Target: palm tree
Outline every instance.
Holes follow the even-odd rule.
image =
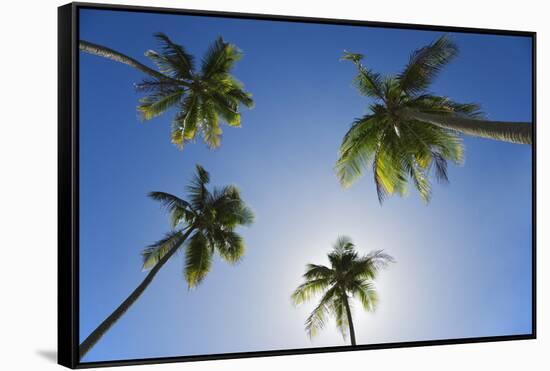
[[[213,42],[202,60],[200,71],[195,69],[194,57],[186,52],[183,46],[174,43],[164,34],[156,32],[155,36],[161,44],[161,52],[150,50],[144,54],[157,66],[158,71],[148,67],[134,59],[110,48],[82,40],[78,43],[81,51],[126,64],[146,74],[150,77],[135,85],[137,90],[149,94],[140,100],[138,110],[143,120],[149,120],[163,113],[172,107],[176,107],[177,112],[172,122],[171,141],[182,150],[186,142],[193,141],[199,133],[210,148],[217,148],[220,144],[222,132],[220,125],[220,118],[231,127],[241,127],[241,116],[239,109],[241,105],[251,108],[253,104],[251,94],[245,91],[243,85],[230,74],[235,64],[243,55],[235,45],[225,42],[221,37]]]
[[[483,120],[478,105],[458,103],[446,97],[430,94],[427,90],[441,69],[457,55],[458,49],[455,43],[444,35],[431,44],[413,52],[405,69],[399,75],[384,77],[362,65],[363,55],[346,52],[342,59],[352,61],[359,71],[353,82],[361,94],[374,99],[369,113],[355,120],[342,141],[336,166],[337,175],[341,184],[347,188],[361,176],[365,168],[372,168],[380,204],[388,194],[405,194],[408,181],[412,181],[424,201],[429,202],[431,195],[429,175],[434,170],[437,181],[448,182],[447,167],[448,160],[459,165],[463,160],[463,148],[460,134],[516,143],[532,144],[532,124],[523,122],[500,122]]]
[[[315,336],[318,330],[323,328],[329,314],[335,317],[337,326],[345,339],[349,328],[351,343],[355,347],[356,341],[350,301],[351,298],[358,298],[366,311],[375,311],[378,298],[373,282],[379,270],[395,260],[389,255],[384,253],[380,250],[372,252],[365,256],[359,256],[354,245],[349,238],[344,236],[338,238],[331,251],[328,255],[330,266],[307,264],[305,273],[303,277],[305,282],[296,289],[291,297],[294,304],[300,304],[308,301],[318,294],[323,294],[322,298],[305,322],[305,329],[310,337]]]
[[[152,192],[148,195],[153,199],[162,203],[170,213],[172,230],[162,239],[151,245],[142,252],[143,260],[143,270],[149,270],[148,274],[139,286],[123,301],[121,305],[98,326],[80,345],[79,350],[81,359],[131,306],[142,294],[158,272],[171,257],[180,249],[185,249],[185,278],[190,289],[199,285],[211,269],[213,256],[216,252],[225,261],[231,264],[238,262],[244,254],[245,246],[242,237],[234,231],[238,226],[249,225],[253,222],[254,215],[241,198],[239,191],[235,186],[226,186],[220,189],[215,188],[210,192],[206,186],[210,180],[209,173],[197,164],[196,174],[188,187],[188,197],[187,201],[165,192]]]

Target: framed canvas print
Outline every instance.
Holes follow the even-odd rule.
[[[74,3],[59,7],[59,363],[71,368],[451,344],[536,338],[535,264],[535,33],[529,32],[139,7]]]

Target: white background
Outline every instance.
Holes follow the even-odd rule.
[[[57,139],[56,102],[57,66],[57,6],[65,4],[59,0],[9,1],[2,2],[0,29],[0,262],[0,368],[6,370],[40,370],[61,369],[55,362],[56,337]],[[547,69],[550,65],[550,27],[544,1],[507,1],[457,0],[445,2],[440,0],[364,1],[341,0],[328,2],[287,0],[254,1],[250,0],[140,1],[118,1],[125,4],[321,17],[473,27],[528,30],[538,32],[538,229],[538,340],[323,354],[276,357],[147,366],[138,366],[142,369],[169,370],[258,370],[303,369],[330,370],[346,368],[362,370],[403,369],[442,370],[492,369],[505,370],[541,370],[550,367],[550,322],[547,315],[549,300],[549,266],[548,195],[549,130],[546,87],[550,86]]]

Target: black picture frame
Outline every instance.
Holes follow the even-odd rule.
[[[536,32],[441,26],[320,18],[180,9],[87,3],[71,3],[58,8],[58,363],[69,368],[82,368],[211,360],[334,352],[456,344],[536,339],[536,196]],[[79,9],[96,9],[132,12],[161,13],[202,16],[339,25],[372,26],[383,28],[390,28],[422,30],[530,37],[532,45],[532,203],[532,329],[530,334],[519,335],[402,342],[353,346],[334,346],[330,347],[230,353],[194,356],[181,356],[157,358],[91,362],[81,363],[78,358],[79,333],[79,276],[78,272],[79,252],[79,112],[79,54],[78,49]]]

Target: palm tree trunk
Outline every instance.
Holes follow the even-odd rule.
[[[102,57],[125,64],[147,74],[156,79],[167,81],[172,81],[179,84],[183,83],[150,68],[134,59],[126,55],[104,46],[92,43],[84,40],[79,40],[79,46],[80,50],[90,54]]]
[[[176,244],[173,248],[166,253],[150,271],[141,283],[111,314],[79,345],[79,354],[80,360],[87,353],[130,307],[142,294],[162,267],[178,249],[195,228],[191,227],[181,236],[181,243]]]
[[[354,327],[353,323],[352,316],[348,300],[347,294],[343,293],[343,298],[345,306],[348,319],[349,328],[350,332],[351,345],[354,346],[356,345],[356,341]]]
[[[427,122],[436,126],[460,132],[467,135],[514,143],[527,144],[532,144],[532,127],[531,123],[525,122],[508,122],[481,120],[457,116],[433,114],[411,110],[407,110],[404,115],[417,120]]]

